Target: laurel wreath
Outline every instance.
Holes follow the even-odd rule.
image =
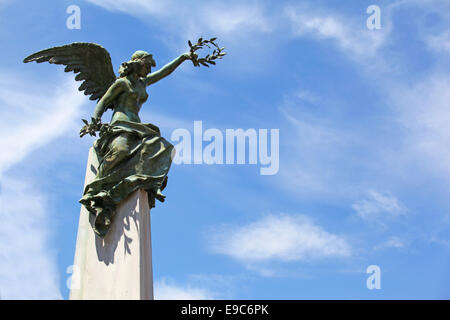
[[[209,67],[209,64],[216,65],[216,62],[213,60],[219,59],[223,59],[221,58],[227,54],[222,50],[226,49],[223,47],[219,47],[215,41],[218,39],[216,37],[209,39],[203,39],[201,36],[195,44],[188,40],[188,44],[190,48],[191,55],[191,59],[195,67],[199,67],[201,65]],[[211,44],[215,48],[211,54],[207,54],[204,58],[199,58],[194,52],[205,47],[211,48]]]
[[[80,137],[82,137],[87,134],[91,136],[95,136],[96,138],[96,132],[99,132],[100,137],[104,134],[110,133],[112,129],[111,125],[105,123],[101,123],[101,119],[95,118],[91,118],[92,123],[89,123],[87,120],[83,119],[82,120],[85,124],[86,125],[82,127],[80,131]]]

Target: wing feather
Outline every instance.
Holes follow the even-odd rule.
[[[90,43],[72,43],[72,44],[46,49],[35,53],[24,59],[24,63],[36,61],[37,63],[48,62],[52,64],[65,65],[64,72],[73,72],[76,74],[75,81],[83,81],[78,90],[83,91],[85,95],[90,95],[90,100],[97,100],[101,98],[116,79],[113,69],[110,56],[107,50],[98,44]]]

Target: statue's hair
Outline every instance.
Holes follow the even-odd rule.
[[[144,51],[139,50],[134,53],[131,60],[127,62],[122,63],[121,67],[119,69],[119,73],[120,77],[124,77],[136,71],[136,67],[141,63],[141,61],[148,57],[152,58],[150,62],[152,66],[156,66],[156,64],[151,54],[148,53]]]
[[[136,68],[139,63],[140,65],[140,61],[136,61],[130,60],[130,61],[122,63],[119,69],[119,73],[120,77],[124,77],[129,75],[136,71],[137,70]]]

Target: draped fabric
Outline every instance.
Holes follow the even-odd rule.
[[[109,229],[117,205],[137,189],[147,190],[150,208],[155,207],[155,196],[158,200],[157,191],[163,189],[174,153],[174,146],[161,137],[159,128],[151,124],[145,124],[127,121],[117,121],[109,126],[109,130],[102,131],[99,138],[94,144],[94,151],[99,161],[99,167],[95,179],[85,187],[84,193],[80,201],[95,218],[93,226],[94,230],[99,236],[104,237]]]

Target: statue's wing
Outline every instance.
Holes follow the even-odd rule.
[[[107,50],[101,46],[93,43],[72,43],[72,44],[56,47],[40,51],[31,55],[24,59],[24,63],[35,61],[38,63],[47,62],[54,64],[62,64],[66,66],[64,70],[66,73],[72,71],[77,74],[75,80],[83,82],[79,88],[80,91],[84,91],[84,95],[90,95],[90,100],[96,100],[101,98],[116,79],[113,69],[110,56]]]

